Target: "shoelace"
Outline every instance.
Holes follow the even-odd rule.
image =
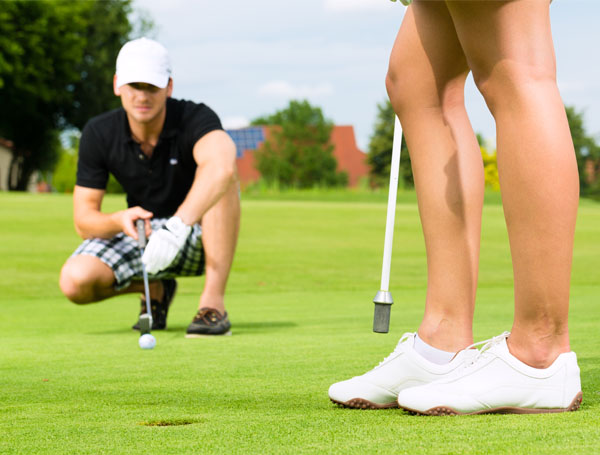
[[[484,345],[483,346],[476,355],[470,361],[465,363],[464,367],[470,366],[477,362],[480,358],[484,356],[486,352],[494,346],[500,343],[510,335],[510,332],[506,331],[501,334],[490,339],[475,343],[464,349],[466,350],[476,348],[479,346]],[[405,351],[404,342],[415,334],[408,332],[403,335],[392,353],[383,359],[375,368],[377,368],[389,360],[396,355]]]
[[[486,352],[494,346],[500,343],[507,338],[510,334],[510,332],[506,331],[501,334],[490,339],[475,343],[464,349],[466,350],[476,348],[477,346],[484,345],[479,351],[470,361],[465,363],[464,366],[468,367],[474,364],[481,358],[485,356]]]
[[[204,308],[199,310],[194,319],[194,322],[204,321],[208,325],[218,322],[222,315],[216,310],[209,308]]]
[[[404,352],[404,347],[403,345],[406,340],[412,336],[414,336],[414,333],[405,333],[400,339],[397,345],[392,353],[390,354],[381,361],[375,368],[379,367],[390,359],[397,354]]]

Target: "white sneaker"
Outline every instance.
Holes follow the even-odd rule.
[[[493,413],[542,413],[572,411],[578,410],[582,400],[580,373],[575,352],[560,354],[552,365],[545,369],[537,369],[524,364],[509,352],[506,340],[510,334],[506,332],[503,334],[478,344],[486,343],[474,358],[450,376],[432,383],[403,390],[399,393],[398,402],[400,407],[410,412],[427,415],[447,415]]]
[[[395,350],[376,367],[372,370],[360,376],[344,381],[333,384],[329,389],[329,397],[333,402],[346,407],[366,409],[376,409],[398,407],[397,400],[398,392],[406,388],[428,383],[446,376],[462,365],[465,361],[473,358],[479,352],[475,350],[462,350],[447,364],[441,365],[430,362],[424,358],[414,350],[414,340],[416,333],[406,333],[401,338]]]

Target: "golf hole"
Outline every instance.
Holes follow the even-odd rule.
[[[139,425],[155,427],[174,426],[180,426],[193,424],[198,422],[196,421],[185,419],[165,419],[163,420],[154,420],[150,421],[140,422]]]

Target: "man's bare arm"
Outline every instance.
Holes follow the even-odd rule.
[[[151,231],[149,221],[153,214],[140,207],[134,207],[124,210],[112,213],[105,213],[101,212],[101,206],[105,191],[86,187],[75,186],[73,194],[74,214],[74,221],[76,232],[84,239],[96,237],[101,238],[109,238],[121,232],[137,239],[137,233],[134,224],[136,219],[141,218],[146,220],[146,234],[149,235]]]
[[[197,164],[197,169],[193,183],[184,201],[175,213],[186,225],[191,225],[199,221],[202,217],[223,195],[229,187],[237,181],[236,162],[236,148],[234,142],[226,132],[221,130],[216,130],[205,135],[195,144],[193,152],[194,158]]]

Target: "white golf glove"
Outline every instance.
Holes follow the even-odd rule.
[[[191,231],[191,226],[186,226],[179,217],[174,216],[170,218],[163,227],[151,235],[142,257],[142,261],[146,267],[147,274],[154,274],[167,268],[173,261],[179,252],[183,247]]]

